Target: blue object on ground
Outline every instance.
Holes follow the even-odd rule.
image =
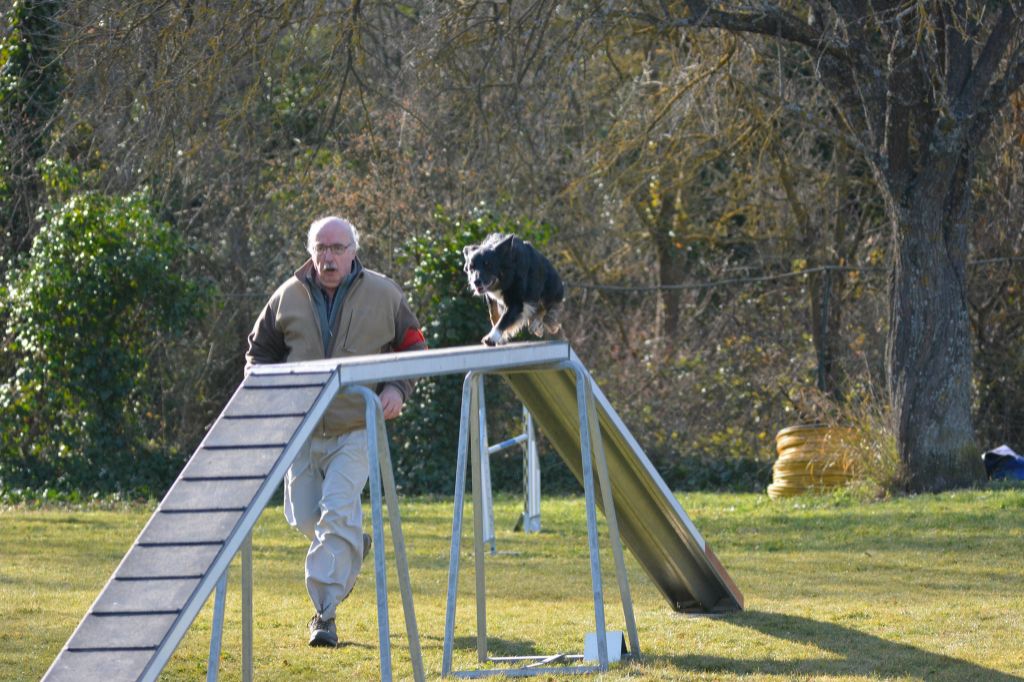
[[[1024,456],[1019,455],[1006,444],[986,452],[981,456],[989,479],[1007,479],[1024,480]]]

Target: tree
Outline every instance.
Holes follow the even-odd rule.
[[[893,243],[889,290],[889,323],[886,352],[888,397],[893,411],[898,447],[913,490],[939,490],[977,481],[981,475],[972,422],[972,350],[967,303],[966,276],[972,181],[976,168],[975,151],[988,134],[995,117],[1024,80],[1024,4],[1018,0],[995,2],[964,0],[811,0],[804,2],[756,2],[734,10],[729,3],[688,0],[676,4],[637,2],[628,18],[666,32],[716,29],[767,36],[802,47],[835,106],[837,122],[855,141],[870,167],[884,200]]]
[[[436,150],[473,150],[467,161],[477,169],[479,191],[501,190],[494,202],[505,201],[559,226],[549,246],[570,285],[567,333],[661,469],[671,473],[681,461],[762,458],[767,452],[765,427],[792,419],[790,389],[810,379],[810,338],[822,338],[823,382],[853,364],[862,373],[868,362],[830,362],[842,340],[868,337],[869,355],[878,356],[873,334],[849,329],[862,321],[838,313],[864,286],[843,287],[845,274],[811,294],[830,323],[809,325],[805,299],[822,275],[788,279],[793,285],[703,287],[710,280],[757,278],[824,263],[854,263],[866,253],[863,226],[875,229],[878,200],[864,178],[864,163],[855,168],[838,151],[827,155],[821,149],[848,147],[831,132],[827,103],[805,64],[788,64],[786,92],[797,90],[808,108],[798,112],[780,97],[765,97],[765,90],[775,89],[775,49],[764,53],[764,40],[706,34],[683,36],[610,21],[597,6],[577,3],[467,4],[449,10],[433,43],[444,47],[414,60],[438,71],[421,68],[419,96],[428,98],[409,119],[431,133],[418,140]],[[778,188],[783,174],[795,179],[794,201]],[[798,231],[789,205],[800,202],[806,219]],[[806,127],[809,108],[820,125]],[[774,168],[776,155],[785,161],[786,171]],[[821,225],[829,225],[830,239],[821,239]]]
[[[978,156],[987,171],[974,182],[979,215],[972,226],[972,247],[974,266],[969,269],[972,325],[976,345],[975,384],[977,388],[977,426],[980,438],[987,448],[1003,443],[1016,445],[1024,442],[1024,383],[1024,346],[1019,342],[1024,336],[1024,235],[1020,227],[1024,224],[1024,93],[1017,93],[1010,107],[995,125],[992,136]]]
[[[3,232],[0,242],[0,263],[29,249],[36,229],[35,214],[43,189],[37,165],[45,154],[50,128],[61,97],[62,71],[59,56],[59,27],[56,17],[63,3],[56,0],[16,0],[1,14],[5,29],[0,41],[0,228]]]

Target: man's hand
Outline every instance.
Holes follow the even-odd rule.
[[[403,407],[404,401],[402,394],[395,386],[387,385],[382,391],[379,397],[382,407],[385,420],[389,420],[398,417],[401,413]]]

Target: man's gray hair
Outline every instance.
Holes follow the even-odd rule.
[[[346,219],[334,216],[328,216],[314,221],[310,226],[307,237],[307,250],[311,255],[315,255],[316,236],[322,227],[329,223],[336,222],[343,224],[348,228],[352,236],[352,246],[357,252],[359,247],[359,235],[358,231],[352,223]]]

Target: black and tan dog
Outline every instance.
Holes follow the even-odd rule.
[[[557,333],[561,327],[558,316],[564,297],[564,286],[557,272],[548,260],[529,243],[513,235],[491,234],[480,245],[469,245],[464,248],[465,270],[473,294],[486,297],[493,328],[481,341],[490,346],[507,344],[525,325],[536,336]]]

